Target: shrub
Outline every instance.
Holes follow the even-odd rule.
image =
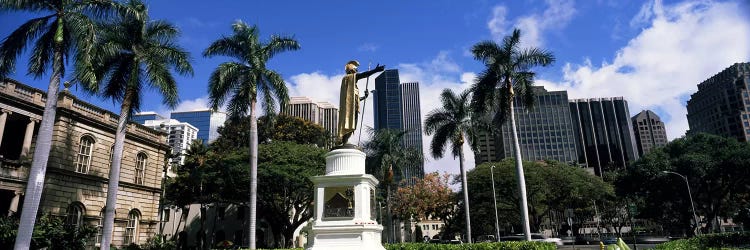
[[[745,248],[750,247],[750,232],[746,232],[742,233],[730,233],[712,234],[697,236],[692,238],[673,241],[657,245],[656,248],[657,249],[693,250],[717,248],[721,248],[725,247],[730,248]]]
[[[57,217],[48,215],[43,215],[37,219],[35,224],[31,242],[31,249],[39,249],[43,248],[54,249],[84,249],[87,242],[93,238],[97,231],[94,227],[87,225],[81,225],[76,228],[65,224],[63,220]],[[0,249],[12,249],[18,229],[18,218],[10,217],[0,217]]]
[[[441,244],[419,243],[388,244],[384,245],[387,250],[555,250],[556,246],[552,243],[536,242],[508,242],[486,243],[462,244]],[[304,250],[301,248],[295,248],[294,250]],[[276,249],[267,249],[270,250],[278,250]]]

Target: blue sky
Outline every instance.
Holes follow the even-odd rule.
[[[523,45],[541,47],[552,51],[557,58],[556,64],[546,68],[538,68],[537,84],[545,86],[549,90],[568,90],[571,98],[623,96],[629,101],[631,115],[645,109],[652,109],[666,121],[668,137],[675,138],[682,136],[687,128],[685,102],[696,89],[698,83],[736,62],[750,62],[750,5],[747,0],[707,1],[526,0],[516,1],[453,1],[445,0],[423,1],[187,1],[152,1],[148,3],[152,19],[167,19],[183,31],[179,43],[191,53],[195,76],[179,78],[181,103],[176,109],[182,111],[205,107],[208,74],[226,58],[202,59],[201,53],[211,41],[231,32],[230,25],[236,20],[258,25],[264,38],[272,34],[293,35],[301,44],[302,50],[280,54],[271,60],[268,66],[285,76],[292,95],[305,95],[317,100],[338,104],[338,88],[345,61],[357,59],[364,65],[380,63],[400,70],[402,81],[420,81],[423,117],[437,105],[437,95],[443,88],[466,89],[482,66],[469,55],[469,48],[478,41],[493,39],[498,41],[515,27],[522,28]],[[39,14],[4,12],[0,14],[0,37],[4,37],[26,20]],[[23,55],[12,78],[41,89],[46,89],[48,78],[34,79],[25,75],[27,55]],[[160,97],[149,91],[140,110],[169,114],[169,109],[162,106]],[[425,170],[455,172],[457,162],[449,157],[441,160],[430,159]],[[120,109],[110,101],[79,94],[91,102],[116,112]],[[365,124],[372,124],[372,113],[365,114]],[[471,156],[467,165],[474,166]]]

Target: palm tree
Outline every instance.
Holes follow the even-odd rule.
[[[526,191],[522,160],[514,115],[514,98],[517,94],[519,98],[527,108],[533,107],[534,95],[532,88],[535,73],[531,71],[532,67],[540,65],[545,66],[550,65],[555,59],[552,53],[538,48],[520,49],[520,30],[515,28],[511,35],[504,38],[501,45],[491,41],[479,42],[472,47],[472,52],[475,58],[485,64],[486,69],[478,75],[472,90],[473,94],[471,104],[473,111],[482,114],[497,112],[494,121],[499,126],[504,123],[506,119],[510,120],[513,133],[514,148],[521,204],[522,223],[526,239],[530,241],[530,234]]]
[[[116,20],[100,24],[102,28],[95,50],[96,74],[101,81],[84,83],[84,90],[121,102],[120,113],[115,138],[113,158],[109,176],[101,249],[109,249],[114,221],[122,158],[127,126],[130,115],[140,109],[142,90],[147,87],[157,90],[163,96],[163,102],[166,106],[173,107],[178,103],[177,83],[172,74],[172,70],[182,75],[191,75],[193,71],[188,53],[176,44],[179,33],[176,27],[167,22],[158,20],[149,20],[147,6],[139,0],[130,0],[125,6],[130,13],[124,13]]]
[[[416,148],[403,146],[404,138],[408,131],[393,129],[382,129],[376,130],[368,127],[371,140],[364,144],[365,151],[368,157],[367,172],[372,174],[386,187],[386,205],[388,214],[387,218],[389,226],[388,233],[389,242],[395,239],[393,223],[390,209],[391,205],[392,187],[397,184],[394,180],[394,172],[403,178],[405,175],[405,166],[421,163],[423,159],[420,153]]]
[[[298,50],[301,45],[292,37],[274,35],[266,42],[259,41],[260,37],[257,26],[250,26],[241,21],[237,21],[232,26],[234,32],[231,36],[223,37],[213,42],[203,53],[204,57],[225,56],[233,58],[235,61],[221,63],[210,76],[209,83],[209,98],[213,110],[217,110],[230,96],[227,108],[230,117],[237,119],[244,116],[249,112],[250,118],[249,146],[250,154],[250,204],[249,243],[250,249],[255,249],[257,210],[257,151],[258,139],[256,105],[259,97],[263,98],[265,111],[268,115],[274,113],[276,108],[276,100],[280,101],[280,106],[284,107],[288,101],[288,90],[280,74],[266,68],[266,63],[277,54],[286,51]]]
[[[23,209],[15,243],[15,249],[27,249],[30,243],[44,183],[47,164],[51,147],[52,136],[58,98],[59,83],[64,76],[64,65],[72,56],[74,68],[90,69],[92,64],[90,54],[92,48],[95,41],[96,32],[94,20],[105,16],[118,5],[110,1],[82,1],[66,0],[54,1],[32,0],[0,0],[0,11],[25,11],[43,13],[41,17],[31,19],[19,27],[4,39],[0,45],[0,80],[4,78],[15,71],[16,60],[30,44],[34,43],[28,66],[28,73],[39,78],[52,68],[42,120],[38,132],[28,182],[33,184],[26,187]]]
[[[425,123],[425,131],[427,135],[435,135],[432,139],[430,149],[434,159],[442,158],[447,144],[450,143],[453,156],[459,158],[459,164],[461,173],[466,225],[466,234],[469,244],[472,240],[469,207],[468,190],[464,160],[463,145],[468,140],[470,146],[475,150],[476,133],[479,128],[478,119],[475,119],[471,110],[469,99],[471,94],[471,90],[466,90],[457,96],[451,89],[444,89],[441,96],[442,107],[432,110],[427,116]]]

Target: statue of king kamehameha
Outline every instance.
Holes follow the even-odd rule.
[[[360,101],[364,100],[370,95],[366,90],[363,97],[359,97],[359,90],[357,86],[357,82],[359,79],[366,78],[375,73],[383,71],[385,66],[383,65],[377,65],[375,69],[360,73],[356,73],[360,62],[353,60],[347,63],[345,67],[346,74],[343,78],[341,83],[339,112],[338,121],[338,137],[341,141],[341,145],[345,145],[350,137],[356,129],[360,110]]]

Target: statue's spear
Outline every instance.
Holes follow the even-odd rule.
[[[367,98],[365,98],[363,102],[362,115],[362,117],[360,123],[361,123],[359,128],[358,143],[357,145],[360,146],[361,140],[361,135],[363,128],[364,117],[365,113],[366,105]],[[367,76],[366,83],[366,87],[365,94],[368,95],[369,95],[368,90],[369,92],[368,86],[369,88],[369,76]],[[371,70],[371,62],[368,62],[368,71]]]

